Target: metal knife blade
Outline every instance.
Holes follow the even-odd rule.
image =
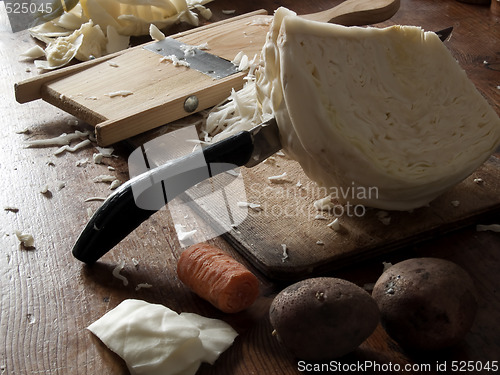
[[[435,33],[443,43],[444,42],[448,41],[451,37],[452,31],[453,31],[453,27],[449,27],[442,30],[436,31]]]
[[[251,155],[245,166],[250,168],[260,163],[281,149],[281,144],[278,126],[274,117],[248,131],[253,139],[253,150]]]
[[[102,205],[93,215],[75,242],[72,252],[76,258],[86,263],[91,264],[95,262],[110,250],[149,217],[174,198],[196,184],[206,179],[239,166],[254,166],[281,149],[278,127],[274,118],[264,123],[255,127],[249,131],[243,131],[185,156],[168,162],[137,176],[120,186]],[[163,191],[163,200],[151,202],[150,197],[159,191]],[[200,163],[200,156],[205,158],[205,163]]]

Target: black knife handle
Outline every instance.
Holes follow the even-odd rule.
[[[250,158],[253,150],[253,143],[251,133],[244,131],[226,139],[204,148],[202,152],[206,162],[200,165],[200,154],[193,153],[171,161],[135,177],[120,186],[113,194],[108,197],[93,215],[78,237],[72,250],[74,257],[88,264],[94,263],[105,254],[154,213],[178,195],[207,178],[242,165],[246,164]],[[158,191],[158,184],[162,184],[164,201],[157,208],[149,209],[144,209],[135,203],[143,199],[148,199],[148,195]],[[150,186],[137,197],[137,186]],[[134,188],[136,193],[134,197]]]

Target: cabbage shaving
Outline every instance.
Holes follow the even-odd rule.
[[[208,142],[220,140],[243,130],[249,130],[253,127],[271,118],[273,114],[269,109],[264,109],[257,98],[257,88],[255,78],[255,73],[261,66],[260,56],[256,56],[250,61],[247,56],[240,52],[235,57],[232,62],[240,67],[240,70],[248,70],[247,76],[244,78],[245,82],[244,87],[239,91],[232,90],[230,96],[222,103],[214,107],[208,114],[202,127],[203,139]]]
[[[242,89],[238,91],[233,90],[227,101],[217,106],[208,114],[204,126],[205,141],[217,141],[237,133],[242,130],[248,130],[270,118],[271,114],[263,114],[257,101],[255,80],[246,83]]]
[[[35,60],[35,66],[40,69],[49,70],[55,69],[63,66],[67,64],[77,55],[79,47],[80,47],[83,41],[83,35],[79,35],[76,39],[70,39],[66,37],[58,39],[54,42],[49,44],[45,50],[45,55],[48,60]]]

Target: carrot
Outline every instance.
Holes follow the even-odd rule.
[[[177,273],[180,280],[199,296],[209,302],[221,311],[228,313],[234,313],[239,312],[251,306],[259,295],[259,282],[256,276],[244,266],[222,250],[206,243],[201,243],[189,247],[181,253],[177,267]]]

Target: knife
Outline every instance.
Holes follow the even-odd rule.
[[[194,185],[223,172],[242,166],[252,167],[258,164],[281,149],[278,127],[275,118],[271,119],[247,131],[243,131],[185,156],[170,161],[133,178],[122,185],[104,201],[101,207],[96,211],[82,231],[73,247],[72,253],[77,259],[88,264],[94,263],[161,207],[147,209],[139,208],[147,201],[150,196],[156,195],[159,189],[163,191],[164,205]],[[199,162],[202,156],[205,163]]]
[[[156,196],[159,190],[163,192],[162,206],[196,184],[216,175],[241,166],[252,167],[258,164],[281,149],[280,137],[277,122],[272,118],[248,131],[243,131],[182,157],[171,160],[164,164],[150,170],[131,179],[122,185],[104,201],[102,205],[93,215],[80,234],[74,245],[72,252],[75,257],[86,264],[93,264],[160,208],[147,204],[149,197]],[[435,32],[442,41],[449,40],[453,27]],[[145,205],[149,209],[142,209]]]

